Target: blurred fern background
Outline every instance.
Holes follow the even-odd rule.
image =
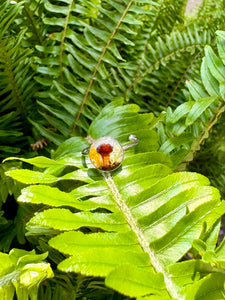
[[[225,194],[225,139],[224,135],[225,125],[224,109],[225,93],[225,4],[223,0],[212,1],[204,0],[189,15],[186,11],[187,0],[111,0],[107,1],[101,0],[0,0],[0,160],[0,248],[2,259],[13,260],[9,269],[25,274],[28,263],[44,264],[33,290],[29,285],[20,294],[18,286],[14,285],[18,299],[54,299],[131,299],[126,296],[105,286],[103,278],[63,272],[55,268],[66,256],[59,251],[50,247],[48,243],[49,238],[57,234],[57,230],[36,232],[34,227],[28,229],[26,224],[36,213],[45,209],[42,205],[24,204],[17,200],[22,191],[30,182],[5,174],[25,168],[39,172],[39,165],[34,163],[34,168],[29,160],[38,155],[57,160],[74,151],[71,139],[82,138],[78,141],[84,149],[88,144],[85,138],[89,136],[95,139],[103,133],[107,135],[105,127],[108,123],[110,135],[120,139],[122,143],[126,143],[128,131],[134,131],[141,140],[137,153],[143,153],[149,151],[160,151],[160,160],[175,172],[190,171],[205,175],[218,190],[223,198]],[[77,161],[72,167],[67,161],[64,165],[52,166],[46,161],[48,173],[55,176],[62,176],[80,167]],[[71,185],[71,178],[57,184],[57,188],[68,193],[82,185],[78,179]],[[110,110],[117,114],[119,121],[109,114]],[[5,297],[13,297],[13,292],[9,289]],[[130,118],[140,110],[141,117]],[[124,123],[127,127],[127,132],[120,130]],[[14,156],[17,160],[2,160]],[[8,270],[4,270],[0,276],[7,274]],[[97,179],[95,172],[91,177]],[[23,251],[14,251],[15,247]],[[54,271],[54,276],[48,264]],[[108,120],[112,117],[112,124]],[[48,263],[41,261],[48,259]]]

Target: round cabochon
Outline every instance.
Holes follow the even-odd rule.
[[[109,137],[102,137],[94,141],[90,148],[89,155],[91,161],[94,166],[98,169],[104,171],[111,171],[117,169],[121,164],[123,160],[123,149],[119,142],[113,138]]]

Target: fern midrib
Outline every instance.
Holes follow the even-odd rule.
[[[83,110],[87,100],[92,87],[94,82],[94,80],[98,72],[99,68],[108,49],[121,24],[126,15],[130,8],[134,0],[131,0],[128,4],[122,15],[117,24],[105,46],[103,49],[95,68],[93,73],[86,91],[76,118],[76,121],[74,126],[73,131],[75,131],[77,126],[77,122],[78,122],[81,116],[81,114]]]
[[[124,200],[123,200],[118,188],[115,183],[110,173],[106,173],[102,172],[103,176],[111,192],[113,197],[131,229],[135,234],[137,238],[137,240],[143,251],[149,255],[150,261],[154,269],[157,273],[162,273],[164,277],[164,281],[168,292],[172,298],[182,300],[183,298],[178,292],[178,288],[175,284],[171,279],[170,276],[165,270],[162,264],[158,260],[154,251],[150,246],[137,222],[132,215],[130,210],[128,206],[126,204]]]

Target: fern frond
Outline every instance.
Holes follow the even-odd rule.
[[[121,102],[114,102],[106,106],[91,125],[88,133],[93,138],[109,135],[118,139],[123,145],[126,141],[128,134],[133,133],[139,138],[140,144],[126,151],[122,167],[111,173],[100,173],[92,168],[88,158],[82,162],[81,150],[88,143],[82,137],[71,138],[60,146],[54,155],[54,160],[47,160],[43,158],[28,159],[24,161],[46,169],[42,172],[28,170],[14,170],[7,173],[10,177],[31,185],[24,189],[19,199],[20,202],[42,203],[53,207],[36,214],[28,223],[29,234],[42,234],[52,230],[66,231],[50,240],[49,245],[70,256],[58,264],[59,269],[68,272],[76,272],[88,275],[106,277],[106,284],[111,287],[131,297],[145,296],[149,294],[158,295],[164,299],[185,299],[185,288],[179,288],[172,278],[168,268],[182,258],[191,247],[193,240],[204,234],[209,234],[213,225],[225,211],[224,203],[219,200],[219,194],[217,190],[209,186],[208,180],[201,175],[189,173],[173,173],[170,167],[171,163],[162,153],[157,152],[158,146],[157,139],[154,139],[155,133],[151,128],[154,122],[152,114],[138,114],[136,105],[121,106]],[[60,191],[55,187],[40,185],[48,179],[52,183],[65,180],[75,180],[74,186],[70,192]],[[67,164],[78,168],[73,172],[60,175],[59,170],[64,170]],[[78,179],[82,183],[79,187],[75,186]],[[84,228],[88,229],[91,234],[85,234]],[[45,197],[47,189],[49,197]]]
[[[46,1],[45,6],[47,16],[43,19],[48,28],[49,39],[46,45],[37,47],[41,54],[47,53],[44,59],[39,57],[36,61],[36,69],[40,75],[36,77],[37,81],[46,86],[50,86],[55,78],[55,87],[51,89],[50,96],[54,102],[47,108],[47,115],[54,113],[54,109],[62,100],[64,115],[64,120],[67,113],[68,119],[75,118],[73,128],[67,124],[67,135],[78,126],[84,131],[88,131],[88,125],[98,113],[101,106],[118,97],[123,97],[125,87],[130,85],[136,71],[132,56],[142,55],[150,40],[155,40],[156,33],[170,32],[176,23],[180,21],[183,8],[183,0],[176,4],[172,1],[162,1],[161,5],[152,1],[126,1],[122,3],[115,1],[107,2],[103,1],[96,3],[88,1],[83,1],[75,4],[70,1],[66,3]],[[53,119],[49,119],[49,123],[54,127],[54,121],[55,115]],[[40,97],[46,97],[46,93],[39,93]],[[71,114],[64,105],[70,106]],[[59,129],[66,126],[61,122],[62,127],[58,125]],[[44,98],[39,101],[45,103]],[[140,61],[136,62],[139,67]]]
[[[35,78],[45,89],[37,95],[39,99],[40,111],[45,124],[48,119],[49,126],[54,128],[59,120],[57,136],[45,128],[41,127],[34,120],[33,125],[46,137],[60,145],[61,135],[65,137],[71,136],[76,128],[80,130],[80,134],[87,132],[90,123],[105,104],[120,97],[138,104],[145,110],[158,111],[170,104],[175,107],[185,101],[185,97],[182,91],[187,77],[193,78],[199,75],[194,72],[198,67],[202,58],[204,45],[211,43],[212,32],[197,25],[183,26],[184,1],[172,1],[164,0],[159,3],[152,1],[127,1],[122,4],[118,1],[102,2],[82,1],[75,4],[71,1],[65,3],[61,1],[46,1],[43,21],[48,29],[48,38],[44,45],[36,45],[39,52],[35,65],[35,70],[40,74]],[[46,100],[49,96],[51,100],[46,107]],[[60,119],[58,111],[63,111]],[[164,93],[158,93],[163,89]],[[166,76],[170,72],[170,77]]]
[[[62,7],[47,1],[45,7],[50,17],[44,19],[45,23],[49,25],[50,29],[58,25],[62,31],[51,33],[52,45],[46,48],[38,47],[40,51],[54,52],[54,62],[50,53],[48,60],[38,60],[41,64],[39,68],[37,65],[37,71],[44,75],[52,74],[56,79],[59,75],[62,79],[60,83],[57,79],[55,85],[58,93],[62,94],[65,100],[72,108],[71,115],[74,119],[74,125],[76,128],[78,120],[80,125],[85,122],[83,118],[80,122],[79,120],[83,115],[93,121],[93,114],[90,109],[95,111],[95,116],[99,110],[95,98],[97,98],[99,104],[104,103],[104,99],[108,98],[113,99],[111,88],[107,83],[106,78],[110,75],[107,70],[110,66],[114,67],[123,64],[123,59],[118,50],[122,44],[129,45],[133,44],[129,38],[130,32],[127,23],[133,22],[135,26],[140,26],[141,22],[132,17],[133,13],[129,11],[134,1],[127,1],[123,4],[120,4],[115,1],[107,2],[102,2],[100,6],[88,1],[83,1],[75,5],[72,1]],[[62,17],[57,20],[50,15],[56,13],[60,14]],[[44,80],[39,76],[37,80],[42,83]],[[92,11],[98,11],[98,14],[93,16]],[[75,18],[74,14],[80,15],[80,19]],[[56,95],[53,91],[52,98],[55,99]],[[56,63],[59,68],[54,72]],[[94,89],[92,85],[97,85]],[[83,128],[87,131],[87,126]],[[102,25],[107,24],[107,26]]]
[[[183,88],[187,77],[192,77],[191,73],[193,68],[193,64],[197,64],[203,55],[203,50],[205,45],[211,43],[211,36],[209,31],[191,25],[182,31],[178,30],[174,31],[163,39],[160,36],[153,45],[148,45],[148,50],[145,57],[145,63],[142,67],[139,73],[128,88],[126,92],[129,95],[133,89],[134,93],[131,97],[133,102],[137,98],[137,103],[144,107],[155,111],[159,111],[171,102],[170,104],[176,106],[177,104],[173,102],[172,97],[175,96],[179,83],[179,91]],[[184,96],[180,93],[179,102],[184,101]],[[159,92],[163,89],[164,93]],[[171,75],[168,77],[168,72]]]
[[[193,80],[187,81],[187,85],[190,95],[189,101],[182,104],[175,109],[173,113],[170,107],[167,111],[166,127],[165,125],[166,132],[165,133],[169,138],[162,144],[161,149],[164,153],[168,154],[170,153],[175,157],[179,157],[179,160],[174,164],[176,165],[178,161],[181,162],[188,154],[193,153],[199,149],[205,139],[208,138],[210,130],[218,121],[218,119],[225,109],[224,102],[224,81],[225,77],[224,74],[225,70],[224,63],[224,40],[225,36],[223,32],[217,31],[218,36],[217,43],[218,51],[221,58],[217,56],[210,46],[205,46],[205,56],[202,60],[201,69],[201,81]],[[189,134],[190,139],[185,141],[186,134]],[[178,155],[179,151],[183,152],[183,157]],[[174,153],[175,149],[179,149],[178,154]]]

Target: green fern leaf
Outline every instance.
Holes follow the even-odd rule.
[[[207,64],[204,57],[202,62],[201,69],[201,73],[202,81],[206,90],[209,94],[209,95],[216,96],[220,96],[219,87],[218,81],[212,75],[210,71],[210,69],[207,65]]]
[[[186,120],[186,126],[188,126],[194,123],[197,118],[214,102],[218,98],[216,97],[207,97],[209,98],[204,98],[196,102],[191,109],[188,114]]]
[[[224,66],[221,60],[215,54],[210,46],[206,46],[205,48],[206,60],[207,64],[213,75],[218,81],[224,81],[225,79],[223,72],[224,70]]]
[[[74,185],[69,193],[60,191],[55,187],[36,185],[25,187],[18,201],[29,203],[41,203],[53,207],[37,213],[29,222],[27,226],[30,236],[35,232],[40,234],[50,230],[63,232],[48,242],[54,248],[67,255],[66,259],[59,263],[58,268],[66,272],[76,272],[88,275],[106,277],[106,284],[122,293],[132,297],[146,296],[151,293],[157,297],[183,299],[183,285],[180,289],[173,280],[168,268],[181,259],[191,247],[193,240],[199,238],[203,232],[208,232],[225,211],[224,202],[220,202],[220,197],[217,190],[209,186],[209,182],[204,176],[193,173],[173,173],[170,167],[171,163],[163,154],[157,152],[158,146],[157,139],[150,141],[155,134],[151,127],[154,122],[152,114],[138,114],[136,105],[129,105],[121,106],[121,102],[113,102],[104,109],[90,127],[89,132],[94,139],[106,134],[117,138],[122,144],[126,143],[128,133],[136,134],[140,140],[140,144],[126,151],[123,165],[113,173],[100,173],[92,168],[88,158],[82,162],[80,138],[72,138],[61,145],[54,155],[50,166],[43,173],[29,170],[30,181],[26,174],[28,170],[12,170],[7,174],[15,179],[23,181],[23,172],[27,183],[43,183],[45,176],[51,176],[59,168],[59,164],[70,165],[78,169],[65,175],[55,174],[56,180],[71,179],[75,178]],[[29,162],[44,167],[46,160],[39,157],[37,161],[32,158]],[[90,229],[90,234],[85,234],[84,228]],[[76,187],[77,180],[82,184]],[[49,197],[44,196],[47,191]]]

